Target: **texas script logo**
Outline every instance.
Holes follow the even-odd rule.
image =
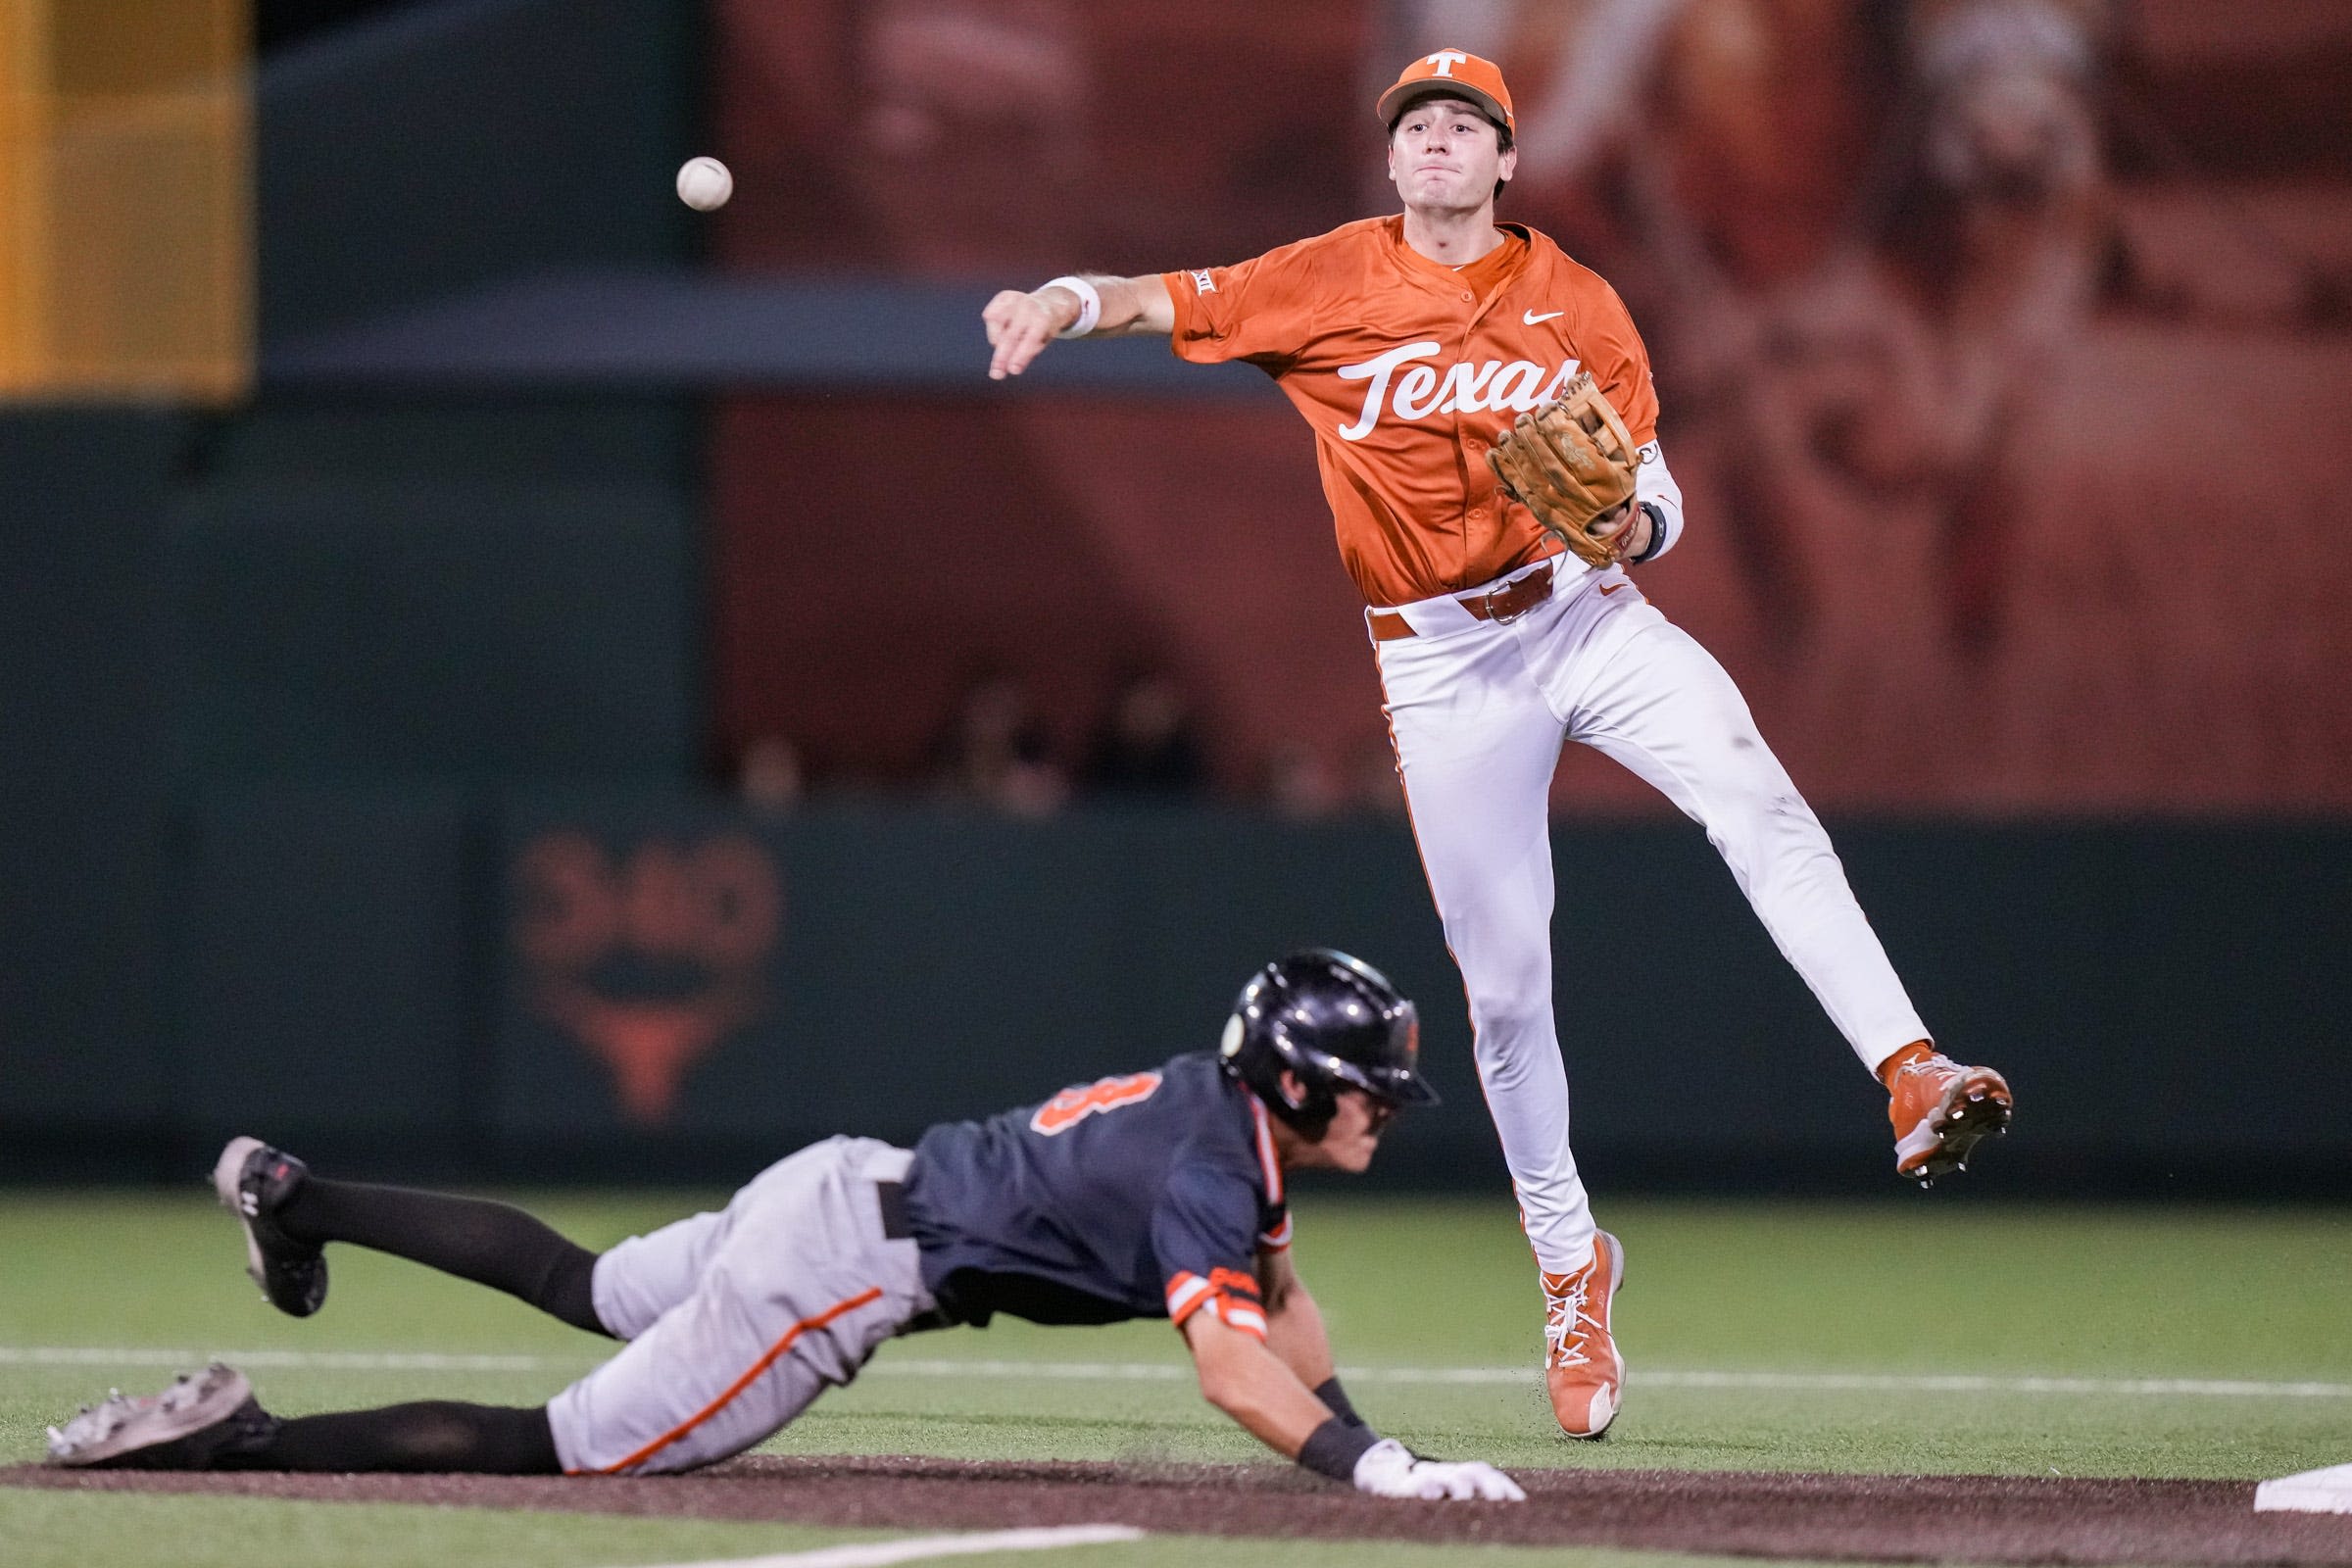
[[[1342,366],[1335,373],[1344,380],[1367,380],[1365,399],[1356,421],[1337,431],[1343,440],[1360,441],[1377,426],[1385,411],[1410,422],[1434,414],[1511,410],[1516,413],[1530,412],[1561,397],[1581,366],[1577,359],[1564,360],[1555,373],[1529,360],[1458,363],[1443,369],[1429,365],[1412,365],[1399,375],[1399,368],[1442,352],[1438,341],[1422,341],[1400,346],[1360,364]]]

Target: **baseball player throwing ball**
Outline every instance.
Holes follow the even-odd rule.
[[[1546,1294],[1547,1385],[1563,1431],[1597,1438],[1617,1412],[1624,1368],[1609,1328],[1623,1250],[1595,1227],[1569,1145],[1569,1096],[1553,1019],[1547,795],[1564,738],[1593,747],[1636,772],[1705,828],[1767,928],[1861,1059],[1888,1088],[1899,1176],[1925,1181],[1960,1168],[1977,1139],[2006,1127],[2012,1099],[2000,1075],[1939,1054],[1850,891],[1821,825],[1763,741],[1736,685],[1707,652],[1648,604],[1624,569],[1664,555],[1685,528],[1682,500],[1656,441],[1658,405],[1644,347],[1617,294],[1540,232],[1494,221],[1494,200],[1515,170],[1511,97],[1495,64],[1450,48],[1412,62],[1377,102],[1402,215],[1354,222],[1239,264],[1135,277],[1062,276],[1029,293],[1000,292],[984,310],[994,378],[1020,373],[1054,338],[1153,333],[1191,362],[1248,361],[1270,373],[1311,426],[1343,561],[1360,588],[1412,822],[1447,942],[1466,981],[1477,1062]]]
[[[1427,1459],[1371,1431],[1341,1389],[1318,1309],[1291,1264],[1285,1172],[1306,1166],[1363,1172],[1396,1110],[1437,1101],[1418,1069],[1416,1011],[1374,968],[1341,954],[1313,949],[1268,964],[1243,990],[1218,1049],[1075,1088],[985,1121],[935,1125],[910,1150],[841,1136],[783,1158],[727,1204],[592,1254],[516,1208],[479,1200],[320,1179],[291,1156],[246,1137],[224,1148],[214,1184],[244,1226],[249,1270],[280,1310],[307,1317],[326,1298],[326,1243],[369,1247],[508,1292],[574,1326],[628,1342],[620,1352],[539,1408],[436,1401],[281,1419],[263,1410],[244,1376],[219,1363],[146,1398],[114,1397],[50,1431],[51,1464],[128,1468],[612,1474],[685,1471],[748,1449],[794,1419],[827,1387],[847,1384],[889,1337],[1006,1314],[1054,1325],[1166,1316],[1183,1334],[1206,1397],[1266,1445],[1316,1473],[1389,1498],[1522,1500],[1521,1489],[1490,1464]]]

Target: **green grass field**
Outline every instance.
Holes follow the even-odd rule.
[[[1421,1449],[1506,1464],[2253,1478],[2352,1461],[2352,1215],[2317,1210],[2033,1209],[1980,1205],[1940,1193],[1863,1206],[1619,1202],[1603,1214],[1629,1253],[1618,1334],[1632,1369],[1625,1412],[1605,1444],[1574,1445],[1553,1434],[1537,1373],[1541,1319],[1532,1267],[1506,1202],[1301,1200],[1297,1257],[1324,1309],[1356,1401],[1375,1425]],[[271,1313],[243,1277],[234,1224],[202,1200],[13,1195],[0,1208],[0,1463],[37,1459],[43,1425],[113,1385],[139,1391],[216,1352],[241,1364],[280,1414],[434,1396],[521,1403],[541,1401],[595,1360],[599,1344],[495,1295],[370,1254],[337,1250],[329,1307],[305,1323]],[[1177,1339],[1163,1323],[1049,1331],[1008,1323],[902,1341],[770,1446],[777,1452],[1235,1461],[1267,1457],[1194,1393]],[[247,1565],[267,1559],[443,1568],[475,1562],[604,1568],[789,1551],[869,1537],[806,1528],[230,1499],[94,1496],[0,1489],[0,1560],[15,1565],[80,1562]],[[1586,1564],[1691,1561],[1605,1553],[1285,1544],[1284,1560],[1308,1565],[1536,1559]],[[571,1236],[601,1246],[693,1206],[675,1197],[565,1196],[530,1202]],[[976,1560],[1129,1567],[1236,1547],[1158,1540]]]

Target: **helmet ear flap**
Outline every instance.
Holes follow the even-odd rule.
[[[1327,1081],[1303,1085],[1301,1097],[1293,1102],[1286,1092],[1284,1099],[1291,1112],[1284,1118],[1308,1141],[1320,1142],[1338,1111],[1337,1092]]]
[[[1288,1108],[1284,1119],[1310,1140],[1318,1141],[1337,1113],[1337,1095],[1331,1083],[1311,1079],[1303,1073],[1295,1069],[1274,1079],[1274,1087],[1282,1104],[1273,1107],[1279,1113]],[[1286,1081],[1286,1077],[1299,1086],[1295,1096]]]
[[[1222,1070],[1253,1094],[1270,1112],[1311,1140],[1319,1140],[1336,1111],[1336,1099],[1328,1084],[1319,1082],[1310,1068],[1289,1059],[1288,1052],[1277,1043],[1278,1029],[1267,1024],[1254,982],[1225,1025],[1218,1054]]]

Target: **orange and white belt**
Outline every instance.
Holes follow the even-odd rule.
[[[1366,610],[1367,625],[1375,642],[1446,635],[1470,628],[1480,622],[1507,624],[1551,598],[1562,558],[1554,556],[1466,592],[1442,595],[1391,608]]]

